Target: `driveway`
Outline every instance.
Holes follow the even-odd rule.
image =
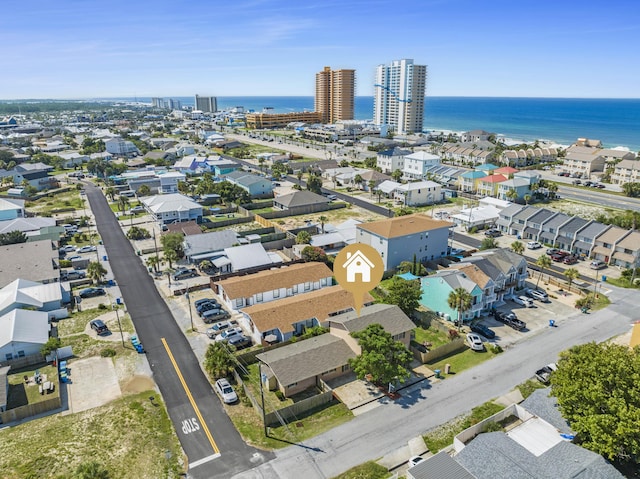
[[[85,359],[75,360],[69,365],[71,372],[70,376],[71,382],[66,385],[68,394],[69,409],[72,414],[104,405],[120,397],[121,391],[113,361],[109,358],[91,357]]]

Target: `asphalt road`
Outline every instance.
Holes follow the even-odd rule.
[[[354,466],[370,460],[376,460],[406,445],[408,440],[418,436],[487,401],[509,392],[514,386],[532,377],[536,369],[557,359],[559,353],[573,345],[594,341],[601,341],[628,331],[635,317],[634,312],[637,307],[637,292],[613,288],[610,297],[613,304],[607,309],[590,314],[575,313],[569,317],[558,319],[556,328],[546,328],[509,348],[502,354],[473,368],[437,383],[422,382],[419,387],[402,392],[400,400],[384,404],[302,444],[277,451],[275,459],[252,470],[236,475],[233,479],[283,479],[290,478],[321,479],[333,477]]]
[[[164,400],[169,414],[189,463],[189,476],[196,479],[227,478],[236,473],[250,468],[274,456],[247,446],[224,411],[220,401],[202,370],[189,343],[177,324],[165,302],[158,292],[152,279],[124,235],[102,192],[92,184],[86,183],[87,196],[96,219],[96,223],[107,253],[111,268],[139,337],[143,345],[156,382]]]
[[[591,189],[584,189],[559,186],[558,193],[563,198],[571,199],[587,203],[601,205],[605,208],[612,208],[636,211],[640,211],[640,199],[616,195],[607,194],[606,191]]]

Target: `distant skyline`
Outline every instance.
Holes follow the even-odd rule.
[[[276,0],[239,0],[232,2],[193,0],[186,2],[132,0],[43,2],[7,2],[0,17],[4,71],[0,78],[0,99],[46,98],[71,99],[104,97],[253,96],[314,96],[315,74],[326,66],[356,70],[356,96],[373,96],[375,66],[408,57],[428,67],[427,96],[606,98],[640,98],[637,40],[640,35],[640,9],[634,0],[595,1],[505,0],[399,0],[395,2],[372,0],[310,0],[303,2]]]

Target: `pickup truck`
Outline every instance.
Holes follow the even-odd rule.
[[[526,323],[518,319],[514,312],[509,313],[498,311],[494,311],[494,315],[495,319],[507,325],[516,330],[520,331],[526,328]]]
[[[545,384],[549,383],[551,373],[557,369],[557,365],[555,363],[551,363],[536,371],[535,376],[541,383]]]

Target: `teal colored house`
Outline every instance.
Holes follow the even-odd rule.
[[[462,315],[463,321],[468,321],[479,316],[483,308],[483,290],[465,274],[459,271],[451,270],[441,271],[434,275],[422,278],[421,282],[422,294],[420,301],[422,305],[451,321],[457,320],[459,312],[448,305],[448,298],[451,292],[458,288],[463,288],[470,293],[473,298],[472,307]]]
[[[500,168],[500,167],[490,163],[485,163],[487,164],[480,165],[475,167],[475,170],[484,172],[487,175],[491,175],[496,170]]]
[[[480,179],[484,178],[488,175],[484,171],[468,171],[459,176],[460,186],[463,191],[472,192],[477,190],[478,183]]]

